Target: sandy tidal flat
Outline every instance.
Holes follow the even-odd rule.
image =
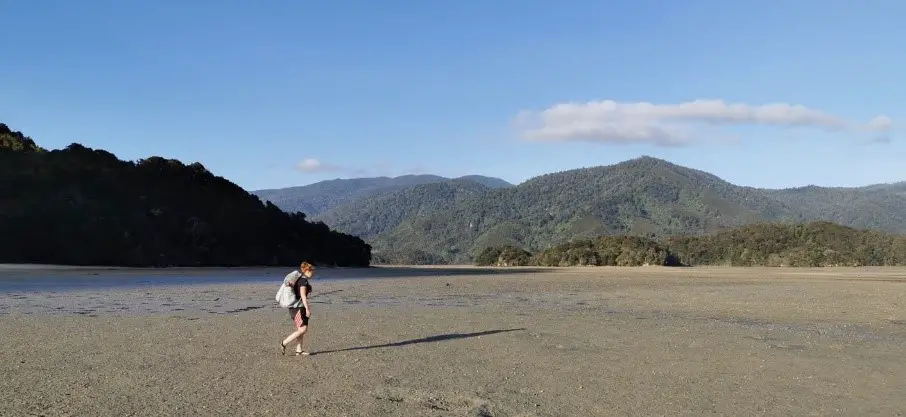
[[[390,279],[386,270],[363,272],[379,277],[314,282],[313,314],[307,347],[312,357],[280,356],[278,342],[292,330],[286,311],[273,305],[273,283],[147,287],[57,292],[51,297],[28,291],[0,293],[0,415],[95,416],[225,415],[318,416],[503,416],[728,415],[827,416],[906,415],[906,269],[689,269],[633,268],[513,269],[498,273],[461,268],[454,271],[409,269]]]

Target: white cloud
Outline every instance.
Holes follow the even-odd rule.
[[[870,130],[877,132],[888,132],[892,129],[893,125],[892,119],[885,115],[880,115],[870,120],[867,126]]]
[[[295,165],[295,169],[305,173],[314,173],[323,172],[336,171],[340,169],[340,167],[323,163],[317,159],[313,158],[306,158],[301,161]]]
[[[295,164],[293,169],[307,174],[326,173],[333,173],[342,177],[359,177],[390,176],[399,175],[393,168],[393,163],[379,161],[365,166],[355,166],[327,164],[316,158],[306,158]]]
[[[866,142],[869,143],[891,143],[891,136],[894,130],[894,124],[892,119],[885,115],[879,115],[869,121],[865,128],[869,132],[870,136]]]
[[[878,116],[865,125],[856,125],[841,117],[803,106],[780,103],[757,105],[734,103],[728,104],[721,100],[698,100],[674,104],[655,104],[646,102],[624,103],[608,100],[583,103],[568,103],[558,104],[542,111],[523,111],[516,117],[516,124],[524,139],[540,141],[581,141],[607,143],[649,143],[662,146],[679,146],[703,139],[725,137],[728,133],[703,129],[723,126],[756,125],[790,128],[795,127],[809,127],[831,132],[864,131],[887,134],[892,128],[892,120],[886,116]]]

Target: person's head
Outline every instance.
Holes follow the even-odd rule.
[[[302,262],[300,266],[300,270],[306,277],[307,278],[311,278],[313,275],[314,270],[314,266],[311,263],[307,262]]]

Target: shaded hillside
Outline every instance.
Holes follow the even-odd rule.
[[[354,202],[362,198],[399,191],[417,185],[438,183],[450,181],[450,178],[434,175],[406,175],[397,177],[382,177],[328,180],[304,186],[253,191],[252,193],[258,196],[263,200],[272,202],[279,207],[288,212],[302,211],[312,218],[344,204]],[[512,185],[501,179],[476,175],[457,178],[458,179],[467,179],[484,185],[490,188],[512,187]]]
[[[37,152],[39,153],[47,151],[35,144],[35,142],[29,137],[18,131],[13,131],[6,125],[0,122],[0,152]]]
[[[451,204],[462,201],[469,197],[482,194],[491,189],[486,186],[471,180],[456,179],[443,182],[416,185],[398,191],[377,193],[334,208],[318,216],[317,219],[338,230],[361,237],[366,240],[394,229],[407,219],[427,216],[444,209]]]
[[[837,221],[845,225],[877,229],[897,233],[906,232],[906,199],[896,186],[878,186],[859,189],[776,190],[767,190],[733,185],[709,173],[683,167],[656,158],[642,157],[613,165],[573,170],[539,176],[515,187],[494,190],[464,199],[428,215],[408,218],[396,228],[371,239],[376,254],[389,251],[400,253],[419,251],[439,255],[448,262],[470,262],[484,247],[510,245],[536,252],[567,241],[604,235],[665,236],[680,235],[701,235],[727,228],[762,222],[805,222],[819,220]],[[388,206],[382,210],[357,214],[374,218],[388,216],[395,208]]]
[[[111,153],[73,144],[62,150],[42,151],[30,140],[0,124],[0,231],[0,263],[38,263],[80,265],[181,266],[296,265],[301,259],[324,265],[367,266],[371,258],[370,249],[360,238],[332,231],[324,224],[307,222],[303,213],[287,214],[274,205],[265,204],[236,185],[209,172],[199,163],[187,165],[175,160],[153,157],[135,162],[121,161]]]
[[[593,239],[583,239],[549,248],[534,255],[513,247],[485,248],[475,262],[479,265],[589,266],[639,266],[646,265],[669,266],[782,266],[805,267],[842,266],[906,266],[906,236],[856,229],[822,221],[803,224],[762,223],[726,230],[712,235],[675,237],[658,240],[635,236],[603,236]]]
[[[481,175],[468,175],[455,178],[455,180],[459,180],[472,181],[483,185],[491,189],[505,188],[509,188],[514,187],[514,185],[506,181],[499,178],[483,176]]]
[[[798,207],[803,213],[803,217],[809,220],[825,220],[858,228],[878,229],[896,233],[906,233],[906,182],[896,184],[884,184],[853,188],[811,186],[780,190],[764,190],[765,194],[790,207]]]

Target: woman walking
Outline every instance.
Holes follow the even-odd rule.
[[[295,303],[288,308],[290,317],[293,320],[296,330],[281,342],[281,353],[285,355],[287,345],[297,340],[295,355],[308,355],[309,353],[303,350],[302,345],[304,336],[307,331],[309,320],[311,313],[308,300],[308,296],[311,291],[311,286],[308,280],[313,278],[314,270],[313,265],[307,262],[303,262],[300,266],[299,270],[295,270],[286,275],[282,285],[290,286],[297,300]]]

